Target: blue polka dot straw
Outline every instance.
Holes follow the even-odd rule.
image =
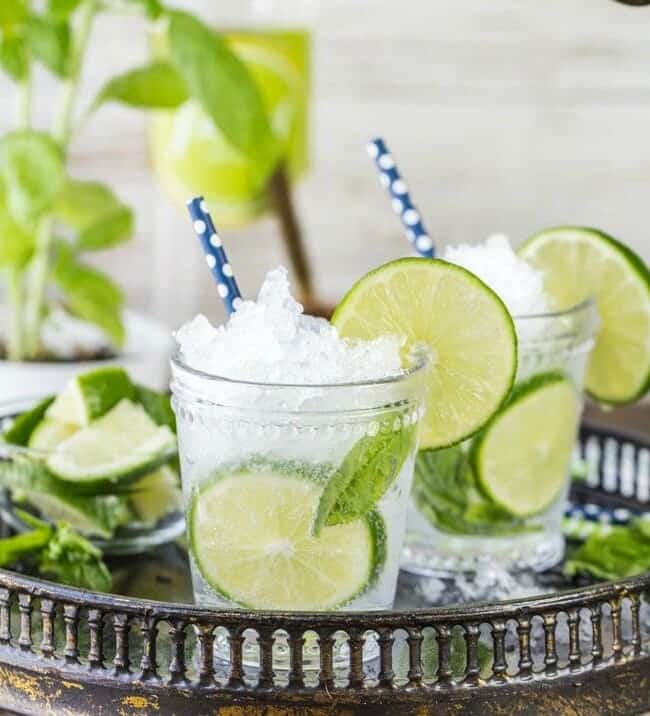
[[[378,170],[381,184],[387,189],[392,200],[393,209],[399,216],[408,237],[417,252],[424,257],[431,258],[435,256],[435,251],[433,243],[424,226],[420,214],[412,202],[407,186],[401,176],[394,160],[382,138],[376,138],[367,144],[368,155],[374,160]]]
[[[202,245],[205,255],[206,262],[216,282],[218,293],[223,300],[227,313],[232,315],[241,299],[241,295],[230,264],[228,260],[220,237],[215,227],[203,197],[195,197],[187,202],[188,210],[193,223],[194,229]]]

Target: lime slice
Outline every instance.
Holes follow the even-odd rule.
[[[154,524],[167,515],[181,507],[182,496],[179,484],[179,477],[175,470],[166,465],[158,470],[140,479],[133,487],[133,491],[130,495],[130,503],[139,522]]]
[[[45,418],[37,426],[29,438],[28,447],[41,451],[50,451],[54,449],[63,441],[69,438],[79,429],[78,425],[63,423],[57,420]]]
[[[330,610],[350,602],[372,583],[383,563],[385,551],[385,531],[378,513],[340,525],[324,527],[317,538],[310,533],[323,485],[301,475],[282,472],[267,465],[254,472],[245,467],[217,477],[201,487],[195,495],[188,519],[192,554],[200,573],[216,591],[239,605],[259,609]]]
[[[546,230],[532,237],[519,250],[520,255],[536,267],[545,272],[545,287],[559,309],[567,309],[589,298],[597,300],[600,324],[595,346],[590,358],[586,378],[586,388],[594,398],[604,403],[621,404],[632,402],[642,397],[650,388],[650,271],[641,258],[615,239],[597,230],[579,227],[563,227]]]
[[[169,460],[175,453],[176,442],[174,434],[167,426],[157,426],[142,407],[127,400],[122,400],[112,410],[89,426],[80,430],[59,445],[47,461],[47,467],[56,476],[63,480],[74,482],[78,485],[96,488],[105,482],[131,481],[154,470]]]
[[[47,417],[65,423],[81,426],[86,426],[93,420],[103,416],[115,405],[124,398],[132,398],[134,394],[134,389],[127,373],[121,368],[114,366],[99,369],[74,377],[46,412]]]
[[[578,393],[569,380],[559,373],[552,372],[535,376],[515,389],[506,407],[496,415],[472,446],[471,459],[480,489],[500,507],[516,517],[523,517],[539,513],[554,501],[567,481],[581,405]]]
[[[421,448],[449,446],[466,438],[482,427],[503,402],[510,391],[515,377],[517,358],[515,329],[509,313],[497,295],[475,276],[464,269],[440,260],[413,258],[405,258],[385,264],[362,278],[348,291],[331,320],[342,336],[349,338],[370,339],[394,333],[405,338],[404,355],[419,343],[424,343],[432,353],[432,365],[427,378],[426,412],[421,431]]]

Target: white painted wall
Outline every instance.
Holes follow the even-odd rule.
[[[317,32],[313,171],[298,193],[321,295],[334,301],[361,272],[408,251],[404,238],[363,149],[367,137],[380,133],[389,141],[437,243],[477,240],[496,230],[509,233],[517,242],[543,226],[561,223],[586,223],[604,228],[629,243],[650,262],[650,7],[630,8],[605,0],[440,0],[323,0]],[[183,213],[161,193],[147,167],[145,122],[138,113],[113,106],[102,112],[72,149],[76,173],[109,180],[121,195],[139,208],[137,240],[110,256],[110,270],[122,279],[135,306],[153,311],[174,326],[200,307],[219,318],[222,311]],[[103,77],[144,60],[147,51],[142,28],[132,20],[103,20],[97,28],[87,84],[95,87]],[[245,293],[254,292],[266,268],[285,260],[272,221],[268,219],[228,237],[229,253]],[[12,95],[8,83],[0,83],[0,130],[8,125]],[[51,116],[53,97],[48,79],[41,78],[45,93],[37,109],[42,122]],[[210,8],[214,2],[186,0],[184,6]]]

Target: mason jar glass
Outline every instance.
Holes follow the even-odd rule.
[[[172,360],[172,402],[177,418],[181,470],[195,601],[202,606],[298,611],[355,610],[388,609],[393,603],[418,437],[426,359],[419,356],[402,374],[377,381],[347,384],[293,385],[237,381],[193,370],[177,356]]]
[[[418,455],[408,530],[402,557],[402,567],[409,572],[425,576],[475,571],[482,565],[492,563],[509,571],[547,569],[560,561],[565,551],[561,525],[569,487],[573,449],[583,404],[582,395],[585,372],[598,322],[596,307],[591,300],[564,311],[514,317],[518,340],[518,371],[513,391],[499,412],[481,432],[461,445],[434,452],[423,451]]]

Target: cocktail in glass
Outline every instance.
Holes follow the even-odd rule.
[[[177,418],[192,571],[196,602],[204,606],[236,606],[257,609],[310,610],[391,608],[394,597],[408,499],[411,484],[421,406],[423,360],[397,376],[370,382],[335,385],[287,385],[235,381],[194,371],[178,357],[173,360],[173,401]],[[349,486],[341,494],[335,485],[344,482]]]
[[[466,442],[436,451],[422,451],[417,458],[412,507],[402,564],[407,571],[423,575],[475,571],[490,562],[505,570],[544,569],[558,563],[565,549],[561,526],[569,483],[574,443],[582,409],[582,392],[586,368],[598,321],[594,301],[587,301],[563,311],[515,316],[514,321],[518,338],[518,368],[514,387],[501,408],[482,430]],[[519,301],[535,302],[536,296],[519,295]],[[512,253],[513,272],[520,262]]]

